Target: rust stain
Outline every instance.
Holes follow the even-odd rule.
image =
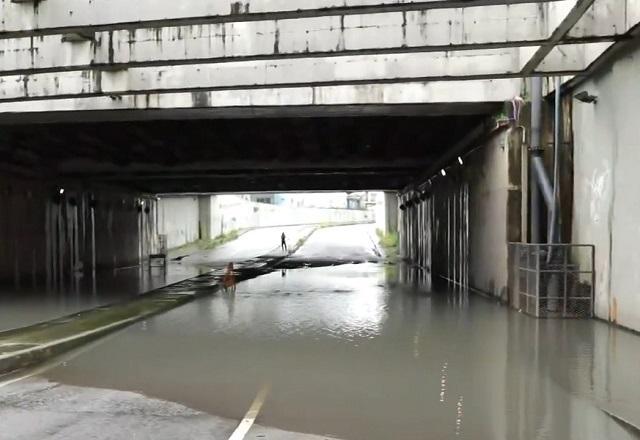
[[[236,1],[231,4],[231,13],[232,15],[237,14],[241,14],[243,5],[241,1]]]
[[[34,69],[35,67],[35,55],[34,38],[32,35],[30,38],[30,51],[31,65]]]
[[[191,93],[192,97],[193,106],[196,107],[200,108],[205,107],[209,107],[211,106],[211,102],[210,95],[208,92],[193,92],[192,95]]]
[[[402,15],[402,47],[407,47],[407,12],[403,10]]]
[[[27,75],[24,75],[22,78],[24,95],[27,97],[29,96],[29,92],[28,87],[29,79]]]
[[[421,36],[425,39],[427,38],[428,24],[428,14],[426,10],[423,10],[419,12],[420,18],[420,25],[419,23],[420,32]]]
[[[113,65],[114,61],[114,40],[113,31],[109,31],[108,56],[108,63]]]
[[[345,44],[345,36],[344,38],[345,32],[345,19],[344,15],[340,15],[340,35],[338,43],[336,49],[336,51],[344,50],[346,45]]]
[[[96,70],[94,74],[95,82],[95,92],[102,92],[102,71],[100,70]]]
[[[280,38],[280,30],[278,25],[278,21],[276,19],[275,23],[275,27],[274,44],[273,53],[275,54],[279,54],[280,52],[279,48]]]

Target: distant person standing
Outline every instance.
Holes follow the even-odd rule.
[[[288,252],[288,249],[286,241],[286,236],[284,232],[282,232],[281,237],[281,249],[284,251]]]

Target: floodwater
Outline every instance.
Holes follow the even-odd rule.
[[[398,439],[631,439],[635,435],[604,411],[635,422],[640,421],[640,337],[595,321],[535,320],[483,298],[444,290],[436,293],[421,283],[402,281],[419,279],[410,269],[376,263],[365,263],[328,267],[279,271],[239,284],[236,293],[206,297],[133,326],[109,338],[91,350],[44,374],[47,379],[67,384],[133,391],[179,403],[220,416],[241,420],[259,390],[269,383],[271,388],[257,421],[261,424],[299,432],[320,434],[345,439],[381,440]]]
[[[271,253],[280,253],[280,234],[284,231],[289,238],[289,242],[295,244],[297,240],[311,232],[314,226],[303,225],[272,228],[261,228],[248,231],[237,239],[211,250],[195,252],[179,261],[170,261],[166,271],[159,267],[137,266],[111,271],[100,271],[94,279],[90,274],[75,279],[70,283],[66,280],[66,284],[50,291],[42,286],[24,286],[20,288],[0,288],[0,331],[26,326],[96,307],[129,299],[142,293],[200,275],[217,266],[221,267],[230,262],[240,262]]]
[[[138,266],[111,271],[99,272],[95,278],[89,275],[78,279],[52,290],[42,287],[4,288],[0,289],[0,331],[22,327],[100,306],[130,299],[142,293],[200,275],[204,270],[199,267],[170,263],[166,271],[158,267],[151,268]]]

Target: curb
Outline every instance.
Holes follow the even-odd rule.
[[[35,332],[45,330],[49,327],[62,326],[71,323],[80,323],[84,320],[90,324],[91,320],[99,317],[85,316],[108,311],[126,310],[126,307],[135,307],[137,302],[142,307],[145,301],[159,300],[151,304],[150,310],[134,312],[133,316],[80,332],[48,341],[31,343],[16,343],[27,348],[0,353],[0,378],[26,368],[33,367],[46,361],[108,334],[115,332],[147,318],[169,311],[206,295],[220,291],[220,280],[215,277],[212,271],[207,273],[173,283],[141,294],[129,301],[100,306],[29,326],[0,332],[0,348],[4,339],[10,341],[10,337],[26,336],[30,331]],[[245,268],[237,269],[236,284],[271,272],[273,268],[294,253],[321,227],[317,226],[301,239],[288,255],[270,257],[265,255],[261,257],[265,263],[262,267]],[[210,276],[215,283],[210,284],[204,289],[188,284]],[[187,283],[182,291],[190,293],[176,293],[176,289],[182,283]],[[5,342],[4,346],[12,344]]]
[[[0,340],[24,332],[28,329],[44,329],[48,325],[64,324],[75,318],[75,322],[82,322],[83,317],[78,315],[96,313],[102,310],[122,308],[132,306],[137,302],[158,299],[157,303],[150,310],[140,312],[130,317],[82,332],[44,342],[32,344],[33,346],[10,352],[0,354],[0,378],[22,369],[36,366],[46,361],[108,334],[115,332],[147,318],[164,313],[202,297],[220,291],[220,286],[218,282],[205,291],[200,292],[196,289],[186,287],[185,290],[194,293],[182,294],[176,294],[170,291],[164,294],[163,290],[180,283],[180,282],[149,292],[134,300],[109,306],[103,306],[59,318],[20,329],[15,329],[0,333]],[[268,261],[267,267],[259,269],[248,269],[246,274],[239,273],[237,283],[268,273],[272,265],[278,261]],[[203,274],[183,281],[192,281],[207,275]],[[20,344],[27,346],[31,344]]]

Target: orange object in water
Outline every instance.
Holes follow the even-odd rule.
[[[223,283],[225,290],[234,287],[236,283],[233,263],[229,263],[226,268],[226,270],[223,279]]]

